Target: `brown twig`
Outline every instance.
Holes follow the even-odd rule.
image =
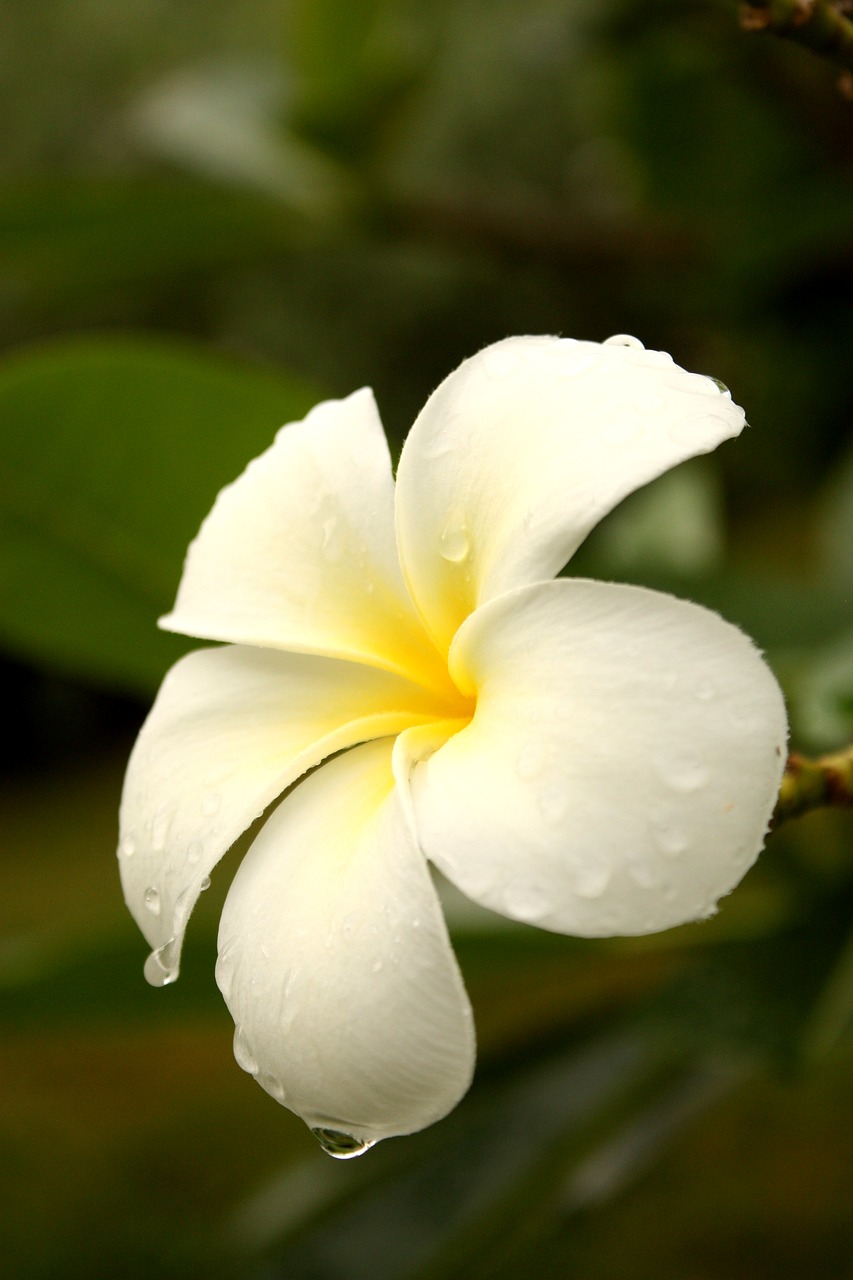
[[[853,807],[853,744],[841,751],[812,759],[793,752],[788,758],[779,795],[771,822],[771,829],[775,829],[783,822],[820,807]]]
[[[740,7],[740,22],[742,29],[749,31],[766,30],[801,44],[843,68],[842,87],[849,82],[850,75],[853,71],[853,21],[845,15],[850,9],[844,0],[751,0]]]

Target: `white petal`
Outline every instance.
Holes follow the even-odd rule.
[[[185,923],[211,870],[232,843],[286,787],[333,751],[437,717],[435,698],[392,673],[333,659],[232,646],[195,652],[183,658],[168,674],[131,755],[124,786],[120,815],[119,862],[127,905],[155,952],[145,969],[150,981],[162,983],[174,980]]]
[[[645,350],[630,338],[601,344],[544,337],[520,337],[499,342],[466,361],[439,386],[421,412],[404,446],[397,477],[397,532],[401,558],[411,591],[438,643],[447,646],[460,623],[477,606],[514,587],[549,578],[563,567],[594,525],[626,495],[688,457],[707,452],[742,430],[745,415],[711,379],[683,372],[667,354]]]
[[[425,860],[410,838],[391,772],[390,740],[360,746],[328,763],[299,785],[270,817],[239,868],[224,907],[220,929],[217,979],[236,1023],[235,1052],[241,1066],[252,1072],[267,1091],[303,1118],[312,1129],[332,1130],[362,1143],[418,1130],[444,1116],[458,1101],[470,1083],[475,1056],[470,1009]]]
[[[189,550],[174,610],[160,622],[165,628],[193,636],[351,658],[407,674],[440,670],[403,584],[394,544],[393,487],[389,453],[371,391],[365,388],[344,400],[321,403],[301,422],[283,427],[271,448],[252,462],[240,478],[222,491]]]
[[[560,580],[520,589],[483,607],[460,631],[450,657],[457,679],[478,689],[473,721],[412,770],[411,797],[419,840],[428,857],[468,896],[505,915],[563,932],[589,936],[647,933],[706,916],[751,866],[761,847],[780,783],[786,745],[786,721],[781,692],[761,657],[744,634],[705,609],[655,592],[592,582]]]

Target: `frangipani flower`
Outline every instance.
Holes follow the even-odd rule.
[[[119,859],[127,904],[152,948],[145,974],[156,985],[174,980],[186,921],[214,866],[239,834],[283,794],[236,872],[221,918],[217,980],[236,1023],[236,1059],[270,1094],[302,1117],[334,1154],[355,1154],[379,1138],[416,1131],[446,1115],[470,1085],[475,1051],[471,1012],[427,864],[431,863],[472,899],[512,919],[583,937],[646,933],[708,916],[758,856],[778,789],[787,737],[780,689],[753,645],[739,631],[702,607],[634,587],[555,577],[598,520],[629,493],[674,465],[739,434],[745,417],[726,391],[623,336],[597,343],[524,336],[499,342],[462,364],[430,397],[407,438],[394,485],[387,446],[370,390],[318,405],[222,491],[189,551],[174,610],[161,624],[173,631],[227,644],[186,655],[168,674],[131,756],[122,801]]]

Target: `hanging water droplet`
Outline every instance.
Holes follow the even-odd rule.
[[[606,866],[589,862],[574,866],[572,873],[572,887],[576,895],[583,898],[592,899],[599,897],[603,894],[611,878],[611,870]]]
[[[333,1128],[319,1127],[312,1127],[310,1131],[325,1152],[336,1159],[350,1159],[362,1155],[374,1145],[374,1141],[359,1139],[345,1132]]]
[[[258,1064],[249,1047],[241,1025],[237,1024],[235,1028],[233,1043],[234,1056],[237,1063],[245,1072],[254,1076],[258,1071]]]
[[[449,521],[441,535],[439,547],[441,556],[450,563],[460,563],[469,555],[471,545],[470,532],[463,519],[457,517]]]
[[[166,943],[151,952],[144,965],[144,976],[150,985],[157,987],[162,987],[172,983],[178,978],[177,953],[176,937],[171,937]]]
[[[211,880],[210,876],[204,876],[200,882],[199,887],[200,892],[203,892],[209,889],[211,884]]]
[[[616,334],[606,339],[603,344],[605,346],[611,346],[626,347],[641,350],[645,349],[643,343],[635,337],[625,334]]]
[[[153,885],[145,889],[144,898],[144,902],[147,909],[154,915],[159,915],[161,910],[161,903],[159,891]]]
[[[120,851],[123,856],[130,859],[136,852],[136,842],[132,836],[127,835],[121,840],[120,847]]]
[[[715,385],[719,393],[726,395],[730,397],[731,395],[729,388],[720,380],[710,375],[704,375],[711,382]]]

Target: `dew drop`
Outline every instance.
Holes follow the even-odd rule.
[[[573,870],[573,889],[576,895],[583,898],[592,899],[600,897],[606,888],[611,878],[611,872],[608,867],[600,864],[590,863],[576,866]]]
[[[254,1076],[258,1071],[258,1064],[250,1050],[241,1025],[237,1024],[235,1028],[233,1043],[233,1050],[238,1066],[246,1072]]]
[[[471,544],[470,533],[464,521],[458,518],[449,521],[441,535],[439,547],[441,556],[450,563],[460,563],[469,555]]]
[[[644,860],[629,861],[628,871],[631,878],[640,888],[653,889],[660,885],[661,879],[660,868],[645,858]]]
[[[312,1127],[310,1131],[324,1151],[333,1158],[343,1160],[358,1157],[375,1145],[374,1141],[360,1139],[343,1131],[332,1128],[320,1127]]]
[[[127,858],[132,858],[136,851],[136,842],[132,836],[128,835],[121,840],[120,847],[120,851],[123,856]]]
[[[545,763],[545,754],[541,746],[537,743],[528,743],[519,753],[516,763],[516,772],[521,780],[530,780],[536,777],[541,773]]]
[[[521,921],[528,922],[539,920],[548,913],[551,903],[546,892],[539,886],[527,882],[513,881],[508,884],[504,891],[504,906],[510,916]]]
[[[559,358],[556,364],[556,373],[558,377],[565,378],[575,377],[589,368],[598,361],[598,350],[593,344],[581,344],[571,340],[559,344]]]
[[[176,938],[172,936],[166,943],[151,952],[144,965],[144,977],[152,987],[164,987],[176,981],[178,975]]]
[[[158,916],[161,910],[161,905],[160,894],[156,887],[151,886],[145,889],[144,898],[144,902],[146,907],[153,915]]]
[[[201,893],[209,889],[211,884],[211,880],[210,876],[204,876],[199,885],[199,889]]]
[[[684,853],[689,846],[689,842],[686,836],[678,827],[667,824],[658,824],[655,834],[655,839],[661,851],[671,857],[677,857]]]
[[[540,813],[545,822],[551,825],[557,825],[565,816],[568,809],[568,799],[562,787],[556,786],[551,786],[541,793],[537,800]]]
[[[217,960],[215,970],[215,979],[221,993],[226,1002],[229,1000],[232,990],[234,973],[233,964],[226,954],[222,952]]]
[[[637,437],[641,430],[640,424],[635,420],[626,418],[608,424],[602,431],[602,438],[605,443],[611,446],[617,447],[628,443]]]
[[[220,806],[222,801],[221,793],[211,790],[206,793],[202,801],[202,811],[204,815],[211,816],[216,813]]]
[[[333,562],[341,558],[343,547],[338,527],[338,522],[336,516],[329,516],[323,521],[321,549],[324,556],[328,561]]]
[[[660,412],[665,407],[665,401],[663,396],[656,392],[645,391],[637,394],[633,400],[633,405],[636,411],[645,414],[652,414]]]
[[[165,847],[171,822],[171,811],[162,808],[155,817],[152,828],[151,843],[152,849],[156,852],[161,852]]]
[[[204,846],[201,841],[197,840],[190,844],[187,852],[187,856],[190,863],[197,863],[201,858],[204,851]]]
[[[614,346],[631,348],[639,350],[645,350],[643,343],[635,337],[625,334],[616,334],[606,339],[603,344],[605,346]]]
[[[673,790],[685,793],[696,791],[708,781],[709,772],[706,766],[696,758],[686,757],[671,760],[661,767],[661,777]]]
[[[284,1086],[281,1081],[270,1073],[265,1071],[260,1071],[257,1077],[258,1082],[264,1090],[278,1102],[284,1104],[286,1097],[286,1092]]]

